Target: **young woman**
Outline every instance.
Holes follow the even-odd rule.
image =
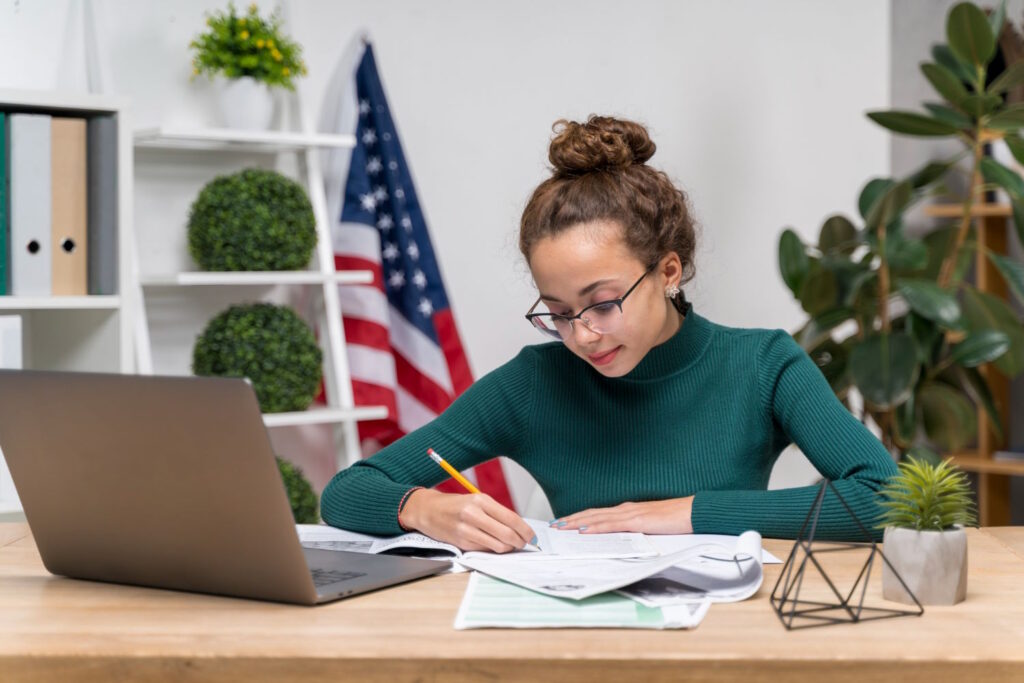
[[[514,550],[533,540],[533,531],[520,517],[484,494],[446,494],[429,488],[448,476],[425,453],[432,447],[460,470],[502,454],[515,460],[534,476],[558,517],[551,524],[583,533],[613,532],[738,534],[751,528],[768,537],[794,538],[799,532],[819,487],[766,490],[771,468],[783,448],[794,441],[824,477],[829,478],[868,530],[879,513],[875,492],[897,468],[878,440],[840,404],[816,365],[784,330],[726,328],[699,315],[679,289],[694,276],[695,234],[685,195],[663,173],[646,165],[656,149],[642,124],[593,115],[585,123],[558,121],[549,151],[554,174],[535,190],[520,221],[520,245],[540,294],[526,318],[554,341],[521,349],[516,357],[478,380],[433,421],[336,475],[322,493],[322,517],[331,525],[374,534],[394,534],[413,529],[465,549]],[[861,532],[834,495],[828,494],[816,529],[817,538],[862,540]]]

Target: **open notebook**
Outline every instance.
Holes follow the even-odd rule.
[[[581,534],[576,531],[552,529],[542,520],[525,519],[536,534],[540,551],[516,551],[501,556],[541,561],[583,559],[642,558],[658,556],[660,551],[648,536],[638,533]],[[497,553],[463,550],[420,533],[412,532],[392,537],[382,537],[358,533],[323,525],[295,525],[303,547],[372,553],[397,553],[424,557],[439,556],[448,559],[454,557],[460,560],[479,556],[498,557]]]

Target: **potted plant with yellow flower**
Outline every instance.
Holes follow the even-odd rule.
[[[280,14],[276,11],[266,18],[262,17],[256,4],[250,5],[246,14],[239,14],[233,3],[229,3],[227,11],[210,13],[206,22],[207,29],[191,41],[190,46],[193,50],[193,79],[203,73],[212,78],[220,76],[220,102],[222,113],[228,126],[245,129],[265,129],[269,127],[274,111],[274,100],[271,88],[294,90],[294,79],[308,72],[301,56],[301,47],[282,32]]]

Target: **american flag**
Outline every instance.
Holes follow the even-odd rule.
[[[339,194],[328,204],[340,210],[340,223],[332,229],[337,270],[369,270],[375,275],[372,285],[339,287],[355,405],[386,405],[389,412],[387,419],[359,422],[358,431],[364,457],[432,420],[474,381],[461,343],[423,215],[388,106],[371,45],[367,42],[355,73],[355,103],[358,108],[355,147],[351,154],[343,195],[340,187],[326,189]],[[511,509],[515,509],[499,459],[493,459],[465,473],[480,489]],[[453,492],[465,492],[455,481],[447,480],[437,488]]]

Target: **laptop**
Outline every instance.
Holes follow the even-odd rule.
[[[76,578],[306,605],[319,604],[440,573],[451,567],[448,561],[318,549],[302,547],[254,391],[246,380],[236,378],[168,377],[25,370],[0,370],[0,445],[44,565],[53,574]]]

